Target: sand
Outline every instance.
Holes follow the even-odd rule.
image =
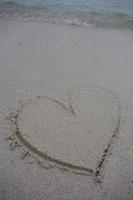
[[[41,23],[15,21],[0,19],[0,199],[20,200],[25,199],[45,199],[49,200],[62,199],[66,200],[71,199],[87,200],[120,199],[133,199],[133,148],[132,144],[133,138],[133,128],[132,124],[133,116],[133,82],[132,78],[133,72],[132,66],[133,62],[133,32],[130,30],[121,30],[90,27],[89,28]]]

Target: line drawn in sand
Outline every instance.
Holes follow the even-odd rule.
[[[42,151],[38,148],[36,147],[26,139],[22,131],[19,126],[19,120],[21,119],[21,115],[25,108],[29,105],[35,102],[37,103],[42,99],[46,99],[49,101],[54,103],[60,107],[64,112],[68,112],[70,114],[74,117],[77,115],[75,108],[73,107],[72,98],[72,94],[70,91],[68,94],[68,106],[67,106],[60,101],[57,100],[51,97],[43,95],[44,96],[37,96],[34,98],[30,99],[25,102],[21,103],[21,104],[16,110],[16,111],[9,113],[8,117],[7,117],[10,122],[11,127],[12,131],[12,135],[6,140],[10,140],[11,146],[16,147],[20,145],[23,145],[27,150],[25,154],[23,155],[23,159],[27,156],[31,155],[32,154],[43,160],[47,160],[51,163],[55,164],[56,167],[65,171],[71,171],[75,174],[87,175],[95,177],[96,182],[101,182],[102,180],[102,173],[104,169],[105,162],[106,162],[115,141],[118,136],[120,128],[121,118],[121,108],[119,100],[116,95],[112,92],[106,89],[101,87],[102,89],[111,95],[112,95],[115,100],[117,104],[118,112],[118,116],[116,120],[115,119],[115,124],[112,133],[111,137],[110,137],[108,142],[104,148],[102,149],[104,149],[98,160],[96,168],[88,168],[80,165],[72,164],[74,163],[64,161],[59,158],[57,158],[54,156],[49,155],[47,151]],[[42,167],[40,168],[45,168],[45,166],[43,167],[42,163],[38,159],[38,164]],[[47,166],[46,169],[48,168]]]

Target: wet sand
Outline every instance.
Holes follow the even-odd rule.
[[[8,20],[0,19],[0,199],[66,199],[101,199],[132,199],[133,195],[133,153],[132,142],[133,136],[132,132],[133,106],[133,84],[132,77],[133,71],[132,67],[133,59],[133,35],[131,30],[119,30],[90,27],[90,28],[30,22],[17,22]]]

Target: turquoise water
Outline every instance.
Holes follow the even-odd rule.
[[[58,23],[62,23],[76,25],[82,25],[87,26],[91,25],[104,26],[111,26],[126,27],[133,28],[133,0],[9,0],[0,0],[0,17],[10,17],[18,19],[44,21]]]

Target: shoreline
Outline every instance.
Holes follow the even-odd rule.
[[[130,20],[125,22],[123,21],[122,23],[121,19],[117,19],[115,23],[115,19],[111,19],[111,21],[109,20],[110,18],[109,16],[107,17],[108,19],[107,21],[104,21],[104,19],[98,19],[94,20],[94,21],[90,19],[87,21],[81,22],[83,21],[77,18],[78,17],[74,18],[62,18],[64,17],[57,19],[59,18],[53,17],[49,18],[47,15],[41,16],[35,16],[32,14],[24,13],[21,15],[16,12],[17,13],[11,14],[6,13],[4,14],[0,13],[0,19],[22,22],[30,22],[52,24],[63,25],[68,26],[83,27],[88,28],[93,27],[100,28],[124,30],[133,30],[133,20]]]
[[[116,26],[108,24],[104,25],[92,24],[85,25],[71,24],[72,23],[68,24],[57,22],[45,21],[41,21],[36,19],[32,20],[34,19],[30,20],[32,19],[17,18],[7,17],[1,17],[0,15],[0,20],[2,21],[6,20],[4,21],[9,21],[19,23],[27,23],[31,24],[29,23],[42,24],[50,25],[53,26],[51,25],[64,26],[69,28],[73,27],[72,28],[94,29],[116,30],[117,32],[117,30],[120,31],[118,30],[123,31],[133,31],[133,28],[131,27]]]

